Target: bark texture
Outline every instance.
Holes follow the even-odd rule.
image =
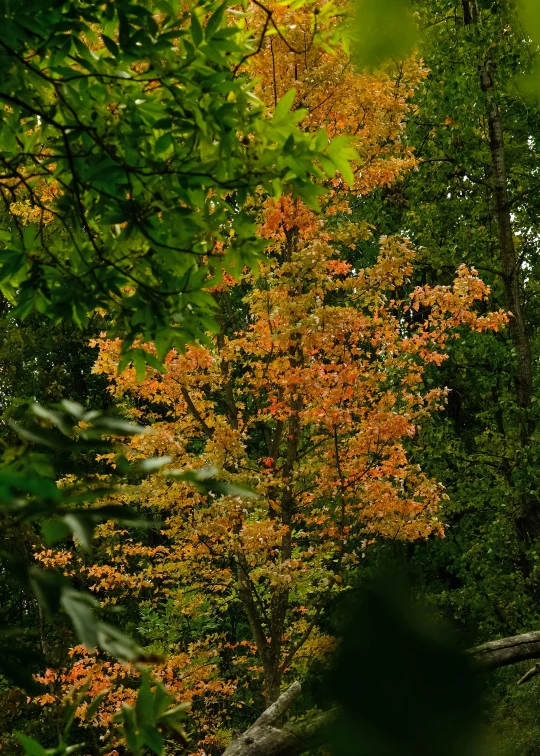
[[[331,722],[334,715],[333,711],[328,712],[312,718],[287,725],[281,728],[277,726],[285,712],[301,691],[300,683],[296,682],[267,709],[263,713],[250,728],[230,743],[222,756],[297,756],[320,743],[322,738],[325,726]]]
[[[472,655],[479,667],[485,669],[494,669],[527,660],[540,658],[540,631],[527,633],[488,642],[468,650],[468,654]]]

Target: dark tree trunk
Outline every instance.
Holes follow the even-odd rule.
[[[506,306],[512,315],[508,326],[517,357],[516,396],[518,406],[525,410],[529,409],[531,405],[533,382],[532,360],[527,327],[523,311],[519,261],[515,250],[508,192],[508,182],[505,159],[504,137],[500,110],[494,98],[494,72],[492,66],[488,65],[481,68],[481,86],[488,99],[487,110],[493,178],[493,189],[498,231],[500,256],[503,278]]]

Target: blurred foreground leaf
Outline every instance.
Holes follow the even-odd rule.
[[[356,62],[361,66],[376,66],[391,58],[401,58],[413,52],[418,36],[417,30],[408,0],[356,0],[352,26],[350,34],[353,41],[353,51]]]
[[[351,605],[343,640],[334,668],[329,677],[329,684],[334,700],[340,705],[340,713],[329,735],[333,756],[453,756],[479,756],[483,751],[481,745],[481,697],[479,683],[469,661],[452,641],[448,634],[408,600],[408,588],[404,580],[380,579],[365,592],[360,601]]]

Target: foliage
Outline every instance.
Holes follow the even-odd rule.
[[[345,594],[382,559],[412,567],[416,592],[473,639],[533,629],[538,625],[538,400],[519,403],[520,364],[501,251],[492,119],[502,122],[509,223],[516,253],[517,287],[536,382],[538,341],[538,108],[535,99],[524,101],[519,82],[536,86],[537,40],[526,2],[489,4],[480,0],[359,3],[354,14],[345,2],[189,6],[150,2],[56,3],[1,6],[6,24],[0,97],[8,96],[0,138],[4,292],[9,296],[7,345],[2,352],[4,405],[22,375],[23,393],[59,397],[61,384],[79,391],[106,378],[123,415],[150,428],[123,441],[120,457],[106,427],[87,429],[84,411],[65,404],[18,425],[26,448],[5,451],[4,474],[15,470],[24,508],[4,515],[4,543],[21,557],[22,590],[7,576],[1,596],[24,591],[18,628],[4,642],[18,647],[14,668],[43,669],[27,619],[40,613],[28,577],[53,610],[62,605],[78,620],[96,612],[85,646],[78,644],[62,614],[36,622],[50,669],[38,676],[40,709],[30,709],[33,735],[67,714],[61,749],[84,741],[91,752],[109,748],[181,752],[158,722],[162,708],[136,702],[170,696],[166,706],[192,704],[186,730],[189,748],[215,755],[276,696],[287,677],[307,680],[302,707],[324,703],[322,670],[336,645],[335,618]],[[352,630],[362,653],[343,656],[333,694],[347,712],[336,754],[363,740],[375,751],[466,752],[474,689],[455,652],[419,633],[380,598],[371,596]],[[487,709],[495,721],[493,753],[537,753],[538,736],[530,693],[513,685],[519,673],[511,670],[491,678]],[[66,358],[58,321],[71,316],[100,350],[91,385],[87,350],[73,379],[44,374]],[[17,345],[15,371],[9,366],[10,344],[41,339],[43,315],[52,317],[51,342],[36,361]],[[104,641],[118,657],[112,617],[134,641],[122,640],[139,660],[123,661],[93,649]],[[54,477],[31,440],[51,440],[49,421],[67,426],[53,434],[60,446],[49,451]],[[105,500],[79,502],[68,497],[93,495],[99,487]],[[11,446],[16,428],[6,427],[1,434]],[[406,57],[416,37],[422,54]],[[388,633],[399,625],[399,639],[390,646]],[[468,712],[459,710],[464,695],[472,696]],[[140,660],[153,661],[151,682]],[[128,514],[123,525],[107,518]],[[38,741],[55,742],[49,730]]]
[[[305,675],[311,657],[325,658],[334,641],[318,629],[331,596],[346,587],[374,537],[412,540],[443,531],[437,512],[443,489],[408,461],[406,448],[419,422],[443,404],[445,391],[424,384],[426,368],[442,364],[451,333],[464,324],[477,331],[497,329],[507,321],[504,313],[479,314],[474,305],[486,301],[488,292],[475,273],[461,266],[451,287],[410,286],[413,251],[401,238],[382,238],[379,260],[372,267],[354,270],[346,258],[371,240],[368,226],[348,221],[349,195],[342,183],[336,182],[321,219],[297,200],[262,201],[256,209],[271,255],[256,280],[248,273],[236,287],[230,279],[216,290],[221,322],[230,324],[211,347],[198,345],[167,355],[164,374],[151,367],[141,382],[135,366],[117,374],[122,355],[121,341],[100,340],[99,370],[113,382],[112,389],[132,417],[152,422],[152,433],[133,442],[129,459],[168,452],[173,467],[195,470],[207,463],[223,469],[227,480],[253,489],[259,497],[242,503],[234,497],[202,497],[164,473],[122,499],[164,517],[164,525],[152,543],[122,539],[122,533],[108,527],[99,530],[96,558],[89,562],[72,549],[36,555],[47,564],[59,561],[78,579],[84,578],[105,604],[135,598],[149,603],[157,615],[195,621],[198,644],[208,643],[235,704],[239,699],[242,678],[260,676],[267,702],[277,698],[283,674]],[[357,104],[377,93],[379,106],[362,135],[361,149],[371,158],[369,166],[350,179],[352,197],[384,184],[414,161],[410,154],[400,163],[401,145],[397,136],[407,101],[390,102],[391,80],[360,74],[346,78],[347,88],[338,87],[329,113],[330,127],[351,131],[361,115]],[[175,672],[193,652],[193,638],[173,629],[169,637],[174,649],[164,669],[155,673],[170,675],[167,686],[181,697],[197,697],[201,681],[208,692],[207,666],[202,681]],[[328,63],[324,57],[315,63],[298,88],[300,98],[315,110],[320,89],[302,91],[307,82],[323,85]],[[276,69],[290,74],[295,64],[288,45],[273,49]],[[396,140],[396,161],[387,172],[388,133]],[[220,714],[206,713],[214,731],[225,722]],[[112,714],[114,698],[103,703],[104,726]],[[54,678],[64,685],[73,680],[69,667]],[[226,618],[240,611],[242,624],[233,630]],[[74,665],[87,672],[95,662],[84,658]],[[341,120],[334,120],[340,102]],[[314,111],[310,121],[320,127]]]
[[[533,353],[537,353],[537,201],[534,174],[537,166],[538,114],[535,102],[525,104],[515,88],[516,77],[527,72],[534,63],[534,48],[522,40],[519,20],[511,6],[490,10],[481,6],[482,24],[464,23],[465,9],[443,3],[416,4],[424,31],[423,56],[432,73],[419,88],[416,100],[418,111],[408,124],[407,139],[418,145],[419,171],[407,175],[401,186],[388,190],[370,209],[358,208],[377,227],[407,229],[413,242],[422,252],[417,264],[418,282],[448,282],[456,265],[464,262],[477,268],[484,279],[490,283],[493,306],[505,306],[493,190],[489,131],[486,120],[487,101],[481,89],[478,61],[492,62],[496,79],[495,97],[503,118],[508,179],[514,236],[522,269],[522,295]],[[507,330],[493,337],[478,338],[471,333],[450,345],[449,356],[434,384],[449,387],[448,410],[423,424],[414,459],[444,484],[449,497],[442,517],[448,525],[447,539],[418,550],[415,556],[419,581],[443,612],[483,638],[511,634],[537,625],[536,596],[538,588],[538,530],[525,513],[534,518],[538,500],[537,463],[537,398],[525,413],[516,402],[516,353]]]
[[[71,537],[84,548],[90,549],[94,527],[105,521],[131,526],[148,527],[150,523],[125,506],[93,504],[98,500],[120,489],[110,475],[99,474],[84,479],[74,462],[72,473],[73,482],[59,485],[54,480],[54,472],[47,454],[34,451],[32,444],[68,451],[75,445],[79,454],[100,452],[111,454],[114,447],[110,437],[143,432],[142,428],[130,425],[121,419],[95,412],[85,413],[80,405],[65,400],[56,409],[46,409],[39,404],[21,403],[10,411],[9,423],[21,439],[21,447],[10,447],[5,454],[0,471],[0,506],[5,534],[16,532],[27,523],[40,521],[44,542],[50,546]],[[15,552],[2,551],[3,570],[28,586],[33,592],[43,612],[49,619],[62,609],[69,617],[78,638],[89,651],[98,648],[121,660],[142,663],[154,659],[116,627],[96,617],[98,602],[87,593],[77,590],[61,570],[53,571],[30,565]],[[145,676],[136,696],[137,703],[135,719],[128,705],[115,715],[134,754],[140,753],[145,743],[161,754],[157,725],[162,724],[184,738],[175,718],[185,709],[170,709],[171,699],[159,681],[155,693],[150,693],[149,682]],[[26,646],[14,643],[18,628],[12,626],[2,631],[2,656],[0,668],[4,676],[31,692],[47,696],[32,675],[45,660]],[[74,719],[91,684],[88,678],[74,696],[63,737],[57,747],[47,751],[25,735],[20,738],[28,753],[53,753],[58,755],[71,752],[67,740]],[[216,494],[230,493],[227,485],[214,480],[214,470],[201,470],[198,475],[177,475],[202,490]],[[116,456],[118,466],[124,476],[149,474],[170,460],[147,459],[131,466],[123,456]],[[102,700],[96,697],[84,709],[86,720],[91,722]],[[152,696],[157,696],[153,710],[147,709]],[[238,495],[244,492],[236,488],[230,491]],[[49,682],[45,676],[37,681],[45,684]]]
[[[177,348],[215,328],[213,300],[205,290],[223,274],[254,265],[262,248],[245,208],[246,199],[260,187],[272,193],[290,192],[316,207],[320,191],[312,179],[324,176],[321,161],[332,173],[337,165],[324,134],[302,133],[285,99],[272,118],[266,118],[248,77],[239,70],[257,44],[245,27],[245,14],[223,4],[204,2],[192,6],[146,0],[80,3],[72,0],[45,5],[37,0],[24,5],[2,2],[1,100],[5,109],[0,133],[1,195],[11,223],[1,232],[3,245],[1,281],[3,292],[16,303],[16,314],[23,317],[36,310],[55,319],[72,318],[81,326],[87,325],[89,314],[101,307],[115,316],[115,331],[124,334],[126,350],[138,334],[155,342],[161,359],[174,344]],[[136,351],[131,357],[139,361],[145,356]]]
[[[83,548],[90,549],[93,530],[99,523],[113,521],[123,525],[140,526],[149,525],[138,514],[125,507],[91,504],[120,488],[111,486],[110,476],[99,475],[90,480],[79,476],[76,463],[73,468],[74,483],[61,485],[54,481],[55,473],[46,454],[35,452],[29,444],[37,443],[46,447],[68,451],[76,444],[78,453],[112,452],[111,436],[141,433],[143,429],[117,418],[96,412],[86,413],[80,405],[64,400],[57,409],[47,409],[37,404],[21,404],[10,412],[9,423],[21,440],[21,447],[10,447],[5,454],[0,472],[0,506],[5,528],[15,529],[39,519],[45,544],[53,545],[72,535]],[[70,616],[80,641],[90,649],[98,647],[108,651],[119,659],[134,660],[142,657],[140,649],[118,630],[94,619],[92,609],[97,603],[89,596],[75,590],[60,573],[46,572],[36,567],[27,568],[19,555],[3,551],[4,567],[29,582],[41,606],[50,616],[61,608]],[[169,460],[145,460],[132,467],[121,456],[117,461],[124,474],[143,475]],[[20,683],[32,688],[30,671],[12,663],[6,654],[1,661],[3,671]],[[223,484],[216,484],[204,470],[198,485],[205,490],[224,491]],[[55,426],[50,429],[42,421]]]
[[[516,351],[507,330],[488,338],[467,334],[449,346],[449,358],[432,381],[449,388],[447,410],[424,422],[411,457],[444,484],[449,497],[443,504],[441,516],[447,526],[446,538],[402,550],[403,558],[413,559],[418,591],[473,640],[510,635],[538,627],[538,377],[538,198],[535,175],[538,169],[538,101],[524,96],[520,84],[537,68],[538,52],[533,35],[524,33],[523,4],[470,2],[414,2],[422,34],[422,56],[431,73],[416,91],[416,113],[408,122],[404,139],[417,147],[418,172],[409,172],[402,182],[355,206],[359,216],[388,233],[405,228],[421,256],[416,265],[417,283],[446,282],[460,262],[475,266],[489,285],[494,306],[505,306],[504,279],[502,275],[488,112],[495,105],[502,121],[508,197],[519,278],[519,291],[531,346],[535,388],[530,408],[524,412],[516,400],[517,366]],[[538,737],[534,717],[535,684],[515,688],[522,672],[512,668],[489,681],[492,693],[488,709],[496,720],[494,753],[537,753]],[[480,69],[486,65],[492,73],[494,85],[488,94],[481,91]]]
[[[172,700],[161,683],[152,685],[149,674],[143,671],[143,681],[139,689],[133,706],[124,703],[121,709],[115,714],[115,720],[131,753],[138,756],[148,753],[147,749],[158,756],[163,753],[164,742],[161,730],[182,744],[186,744],[186,736],[182,724],[186,714],[186,706],[182,705],[171,707]],[[75,717],[80,708],[91,685],[89,677],[79,690],[71,692],[65,707],[65,721],[60,742],[55,748],[45,749],[34,739],[22,733],[16,733],[28,756],[63,756],[77,751],[86,745],[70,746],[68,740]],[[91,725],[104,695],[97,695],[84,705],[84,721]],[[109,753],[113,743],[113,732],[101,742],[96,752],[100,756]]]
[[[351,34],[354,57],[360,66],[370,66],[379,65],[391,58],[401,59],[408,55],[415,49],[418,34],[410,5],[406,0],[388,0],[383,4],[373,0],[360,0],[353,6],[354,12]]]

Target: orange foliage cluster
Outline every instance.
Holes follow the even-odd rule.
[[[165,375],[150,369],[144,381],[138,384],[133,368],[116,375],[122,342],[99,340],[100,355],[95,369],[109,376],[113,392],[134,418],[152,423],[150,432],[133,440],[125,452],[131,459],[166,454],[173,458],[170,467],[188,469],[211,463],[223,470],[223,478],[256,491],[260,498],[248,500],[233,496],[204,496],[187,485],[164,476],[153,476],[120,498],[162,516],[161,545],[148,546],[109,524],[100,527],[94,563],[86,564],[79,553],[41,554],[42,561],[60,563],[67,572],[85,580],[105,603],[139,596],[159,609],[169,600],[178,616],[194,619],[219,616],[240,600],[247,613],[267,686],[271,672],[267,646],[280,643],[273,667],[301,675],[310,657],[323,654],[333,645],[313,624],[331,594],[347,584],[347,575],[364,556],[367,543],[374,537],[413,539],[444,531],[437,515],[443,489],[408,461],[406,447],[422,417],[442,405],[444,391],[426,389],[422,381],[426,364],[444,359],[444,345],[452,330],[463,323],[477,330],[501,327],[506,317],[500,313],[479,317],[472,307],[488,293],[474,272],[461,268],[452,287],[417,288],[408,297],[401,294],[411,270],[412,248],[400,239],[382,239],[379,262],[369,270],[353,271],[319,235],[306,235],[285,261],[270,260],[246,298],[249,328],[219,339],[215,349],[192,346],[183,355],[173,352],[167,356]],[[193,683],[211,685],[200,673],[186,690],[184,679],[176,677],[174,652],[166,666],[173,676],[163,678],[176,691],[179,678],[181,695],[197,694]],[[234,692],[238,679],[221,680],[212,678],[220,696]],[[277,597],[286,598],[287,610],[279,627],[274,628]],[[107,701],[102,718],[111,714],[125,690]],[[255,662],[236,659],[245,675],[258,671]],[[213,641],[206,640],[217,659],[222,653]],[[426,314],[420,322],[410,316],[421,308]],[[66,677],[73,684],[73,669]]]
[[[236,690],[236,683],[219,679],[217,655],[224,644],[218,636],[209,638],[204,642],[190,644],[186,651],[171,650],[165,662],[154,664],[152,671],[155,678],[163,682],[178,703],[188,702],[192,703],[191,716],[191,726],[195,730],[200,748],[219,746],[223,744],[216,741],[215,731],[230,718],[230,697]],[[135,705],[140,675],[140,670],[132,665],[100,660],[83,646],[75,646],[69,654],[73,661],[69,668],[58,672],[48,669],[44,675],[36,679],[48,687],[49,691],[36,698],[44,706],[59,705],[69,691],[81,687],[85,682],[91,681],[85,699],[77,709],[76,714],[83,727],[97,727],[105,736],[114,726],[113,717],[123,704]],[[99,695],[104,701],[93,716],[88,717],[88,707],[92,700]],[[209,732],[208,721],[210,711],[212,715],[213,732]],[[109,756],[116,756],[117,752],[113,751]]]
[[[54,220],[53,206],[58,195],[62,193],[57,182],[48,179],[48,174],[38,174],[34,176],[28,176],[22,167],[20,180],[12,179],[11,184],[13,189],[12,196],[30,190],[32,194],[32,200],[25,198],[15,200],[10,203],[9,210],[12,215],[21,219],[24,224],[29,222],[47,225]],[[10,181],[6,181],[5,185],[9,186]],[[50,165],[49,170],[55,167]]]
[[[400,62],[395,71],[359,72],[355,65],[347,44],[335,44],[339,33],[340,14],[347,9],[345,2],[327,3],[316,1],[291,10],[287,5],[267,4],[272,13],[272,23],[268,23],[267,32],[273,33],[256,56],[250,59],[250,71],[259,78],[258,94],[271,110],[291,88],[296,88],[295,107],[306,109],[306,116],[302,123],[304,129],[315,132],[324,127],[330,137],[351,136],[361,161],[355,165],[355,192],[365,194],[393,182],[418,163],[412,151],[402,140],[407,115],[416,108],[410,101],[416,87],[429,72],[415,56]],[[257,37],[265,27],[268,13],[257,4],[251,4],[249,22]]]

